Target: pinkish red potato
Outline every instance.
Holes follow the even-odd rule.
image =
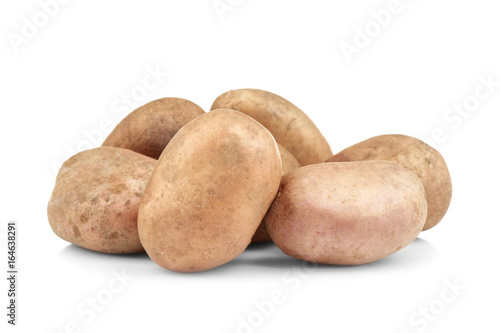
[[[451,178],[445,161],[439,152],[422,141],[409,136],[399,135],[380,135],[382,136],[373,137],[345,149],[328,159],[327,162],[342,162],[372,160],[385,160],[394,162],[414,172],[420,179],[425,187],[428,205],[428,214],[423,230],[430,229],[439,223],[446,213],[451,202],[452,190]]]
[[[327,264],[352,265],[368,263],[385,257],[403,248],[416,238],[424,226],[427,210],[424,186],[413,172],[394,163],[385,161],[366,161],[346,163],[327,163],[305,166],[284,175],[277,197],[265,217],[267,229],[275,244],[288,255],[315,263]]]

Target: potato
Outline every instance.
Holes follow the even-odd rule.
[[[200,116],[183,127],[171,141],[162,154],[141,199],[138,222],[139,234],[142,243],[147,253],[158,265],[171,270],[183,272],[193,272],[211,269],[228,262],[240,254],[247,247],[277,192],[281,176],[281,165],[279,152],[274,138],[262,125],[242,113],[233,110],[224,109],[213,111]]]
[[[300,167],[300,165],[293,155],[284,147],[278,143],[278,148],[280,153],[282,166],[282,175],[283,175],[291,171]],[[262,221],[254,235],[252,239],[252,243],[258,243],[267,241],[272,240],[266,228],[264,220]]]
[[[413,172],[392,162],[384,161],[364,161],[345,163],[327,163],[305,166],[290,172],[283,176],[277,197],[265,217],[266,227],[274,242],[285,254],[311,262],[325,264],[354,265],[372,262],[392,254],[410,243],[418,236],[425,222],[427,211],[427,205],[423,184]]]
[[[278,143],[284,146],[297,160],[301,165],[305,165],[323,162],[333,154],[328,143],[319,130],[307,115],[290,102],[279,96],[269,92],[255,89],[240,89],[226,92],[218,97],[214,102],[211,109],[226,108],[237,110],[246,114],[257,120],[269,130],[273,135]]]
[[[416,138],[402,135],[381,135],[363,141],[345,149],[328,160],[328,162],[340,162],[370,160],[385,160],[394,162],[414,172],[420,178],[424,185],[426,191],[428,206],[428,216],[423,230],[430,229],[439,223],[447,212],[452,196],[452,187],[451,178],[445,161],[438,151]]]
[[[283,175],[291,171],[300,167],[301,166],[297,160],[285,147],[280,144],[277,144],[278,146],[282,164],[282,175]]]
[[[137,217],[140,198],[152,173],[157,161],[148,157],[126,149],[110,147],[101,147],[78,153],[67,160],[62,166],[57,176],[55,186],[48,204],[48,220],[54,232],[61,238],[81,247],[96,251],[110,253],[132,253],[144,251],[139,239],[137,227]]]
[[[163,98],[148,103],[140,107],[132,112],[122,120],[108,136],[101,146],[107,146],[125,148],[153,158],[158,159],[164,149],[171,139],[181,127],[204,112],[199,106],[187,100],[179,98]]]

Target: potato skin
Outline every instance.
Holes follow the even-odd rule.
[[[293,155],[284,147],[278,143],[278,147],[281,159],[282,167],[282,175],[283,175],[291,171],[300,167],[300,165]],[[254,235],[252,239],[252,243],[259,243],[268,241],[272,240],[266,228],[264,220],[262,221]]]
[[[300,167],[301,166],[297,160],[285,147],[278,143],[278,147],[281,159],[282,165],[282,175],[283,175],[291,171]]]
[[[258,121],[268,129],[273,135],[277,142],[285,147],[294,156],[301,165],[305,165],[323,162],[333,154],[328,143],[319,130],[307,115],[297,107],[287,100],[275,94],[266,91],[254,89],[240,89],[229,91],[219,96],[214,102],[211,109],[226,108],[237,110],[246,114]]]
[[[110,253],[135,253],[144,251],[139,239],[137,227],[137,216],[140,198],[156,164],[156,160],[126,149],[110,147],[102,147],[78,153],[67,160],[62,166],[57,176],[55,186],[48,204],[48,220],[53,231],[61,238],[81,247],[96,251]]]
[[[392,162],[384,161],[364,161],[344,163],[326,163],[301,167],[283,176],[277,198],[273,203],[265,218],[267,228],[275,244],[286,254],[311,262],[325,264],[354,265],[372,262],[392,254],[412,242],[419,234],[425,222],[427,207],[424,188],[418,177],[412,172]]]
[[[147,253],[158,265],[171,270],[183,272],[193,272],[211,269],[228,262],[244,251],[266,213],[277,192],[281,176],[281,162],[276,142],[270,133],[260,124],[242,113],[232,110],[222,109],[207,113],[197,118],[182,128],[165,149],[141,199],[138,223],[140,239]]]
[[[108,136],[104,141],[102,146],[107,146],[125,148],[153,158],[158,159],[164,149],[171,139],[181,127],[204,112],[199,106],[187,100],[179,98],[162,98],[148,103],[133,111],[122,120]]]
[[[446,213],[450,204],[452,195],[452,183],[448,168],[444,159],[439,152],[422,141],[413,137],[402,135],[381,135],[363,141],[347,148],[327,160],[327,162],[341,162],[371,160],[385,160],[394,162],[414,172],[420,178],[424,185],[426,192],[428,204],[428,216],[423,230],[430,229],[439,223]]]

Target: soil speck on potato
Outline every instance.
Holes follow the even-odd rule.
[[[80,238],[81,236],[81,234],[78,227],[74,225],[73,227],[73,231],[75,235],[75,237]]]
[[[80,221],[83,223],[85,223],[89,220],[89,216],[86,214],[82,214],[80,217]]]

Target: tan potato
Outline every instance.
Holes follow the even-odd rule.
[[[351,265],[369,263],[390,255],[409,244],[418,236],[425,222],[427,207],[424,188],[421,181],[413,172],[392,162],[384,161],[364,161],[347,163],[326,163],[306,166],[295,170],[283,176],[277,198],[273,203],[265,218],[267,228],[275,244],[285,253],[291,256],[315,263],[328,264]]]
[[[293,155],[284,147],[278,143],[278,147],[280,154],[282,166],[282,175],[283,175],[291,171],[300,167],[300,165]],[[252,239],[252,243],[258,243],[265,242],[271,240],[271,238],[266,228],[264,220],[262,221],[254,235]]]
[[[232,110],[222,109],[204,114],[183,127],[171,141],[161,156],[141,200],[138,223],[140,239],[147,253],[158,265],[174,271],[189,272],[207,270],[223,264],[235,258],[247,247],[277,192],[281,176],[281,165],[279,152],[274,138],[262,125],[242,113]]]
[[[240,89],[229,91],[219,96],[214,102],[211,109],[227,108],[237,110],[246,114],[260,122],[263,125],[272,133],[278,143],[284,146],[297,160],[301,165],[305,165],[323,162],[333,154],[328,143],[319,130],[307,115],[297,107],[290,102],[283,98],[270,92],[254,89]]]
[[[420,178],[424,185],[426,192],[428,204],[428,216],[423,230],[430,229],[439,223],[446,213],[450,204],[452,195],[452,187],[451,178],[445,161],[439,152],[417,138],[401,135],[381,135],[363,141],[345,149],[327,160],[327,162],[341,162],[371,160],[385,160],[394,162],[414,172]]]
[[[287,173],[300,167],[301,166],[297,160],[285,147],[278,143],[278,147],[280,154],[282,165],[282,175],[286,174]]]
[[[101,146],[107,146],[125,148],[153,158],[158,159],[164,149],[171,139],[181,127],[204,112],[199,106],[187,100],[179,98],[163,98],[148,103],[140,107],[132,112],[122,120],[108,136]]]
[[[54,232],[61,238],[81,247],[96,251],[110,253],[132,253],[144,251],[139,239],[137,227],[137,217],[140,198],[156,164],[156,160],[126,149],[110,147],[102,147],[78,153],[67,160],[62,166],[57,176],[55,186],[48,204],[48,220]]]

